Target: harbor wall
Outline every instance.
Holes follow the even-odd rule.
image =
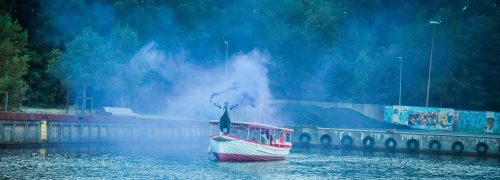
[[[105,116],[99,117],[99,116],[79,118],[75,116],[47,115],[38,114],[30,115],[19,113],[8,113],[2,112],[0,115],[4,119],[0,119],[0,145],[33,145],[54,144],[77,143],[125,143],[148,142],[185,141],[199,140],[207,137],[210,133],[210,129],[207,121],[182,120],[164,119],[148,119],[129,117]]]
[[[402,125],[410,127],[414,129],[437,131],[443,130],[463,133],[486,134],[495,134],[500,135],[500,112],[485,111],[458,110],[450,108],[423,107],[413,106],[402,106],[392,105],[388,106],[375,104],[363,104],[349,103],[327,102],[299,101],[281,100],[273,100],[273,104],[295,104],[305,106],[314,106],[323,108],[327,110],[334,108],[345,108],[359,113],[374,120],[381,121],[392,124]]]
[[[409,126],[414,129],[431,130],[444,130],[467,133],[490,134],[500,134],[500,112],[484,111],[479,111],[457,110],[449,108],[418,107],[410,106],[386,106],[384,112],[384,121],[389,123]]]
[[[23,145],[52,145],[86,143],[129,143],[138,144],[146,142],[160,143],[165,142],[176,142],[186,144],[197,141],[204,142],[211,132],[211,128],[206,121],[171,119],[152,119],[131,117],[105,116],[84,117],[52,115],[13,113],[0,112],[0,146]],[[398,152],[467,155],[490,156],[500,157],[500,136],[493,134],[471,134],[441,131],[391,130],[357,129],[345,129],[293,126],[287,127],[295,130],[291,139],[295,147],[316,147],[330,149],[360,150]]]
[[[292,141],[296,146],[307,147],[315,147],[335,149],[351,149],[375,151],[392,151],[416,153],[452,154],[457,155],[480,155],[500,157],[500,136],[496,135],[485,135],[444,132],[415,131],[377,130],[343,129],[328,128],[307,127],[289,127],[294,129],[294,134]]]

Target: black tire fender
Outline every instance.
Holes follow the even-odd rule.
[[[388,138],[387,140],[386,138],[385,145],[385,146],[387,150],[391,150],[391,151],[395,150],[397,146],[397,142],[396,140],[392,138]]]
[[[320,137],[320,141],[321,145],[327,146],[331,144],[331,137],[327,134],[325,134]]]
[[[341,144],[343,148],[351,148],[353,144],[353,140],[351,136],[347,135],[344,135],[341,140]]]
[[[370,136],[367,136],[363,139],[362,144],[363,142],[363,147],[366,149],[372,149],[375,143],[375,142],[374,138]]]
[[[464,147],[463,143],[459,141],[455,141],[452,145],[451,149],[453,153],[458,154],[462,153],[464,149]]]
[[[311,139],[310,135],[307,133],[302,133],[299,137],[299,141],[302,143],[309,144]]]
[[[435,152],[439,152],[441,149],[441,143],[437,140],[433,140],[429,143],[428,147],[430,151]]]
[[[408,140],[406,145],[407,145],[408,152],[409,151],[413,151],[411,152],[419,151],[420,147],[418,140],[411,138],[413,139]]]
[[[489,148],[487,144],[483,142],[479,142],[476,146],[476,151],[478,154],[482,154],[483,155],[487,153]]]

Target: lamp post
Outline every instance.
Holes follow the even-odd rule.
[[[229,45],[228,41],[223,42],[226,44],[226,49],[225,64],[225,85],[227,85],[227,66],[228,52],[228,45]]]
[[[441,21],[432,20],[428,22],[433,26],[432,38],[431,43],[431,49],[430,53],[429,68],[428,79],[427,86],[426,103],[426,107],[428,107],[429,101],[429,97],[430,83],[430,79],[432,70],[432,66],[433,50],[434,45],[435,31],[435,25],[439,25]]]
[[[400,60],[400,76],[399,81],[400,79],[399,84],[399,106],[401,106],[401,102],[402,88],[402,69],[403,57],[398,57]]]

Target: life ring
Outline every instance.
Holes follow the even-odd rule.
[[[385,146],[387,150],[389,150],[394,151],[395,150],[397,146],[397,142],[396,140],[392,138],[388,138],[385,142]]]
[[[310,134],[304,133],[302,133],[299,137],[299,141],[302,143],[309,144],[311,139],[309,135]]]
[[[455,141],[452,145],[452,152],[456,154],[459,154],[463,152],[464,148],[463,142],[462,144],[460,141]]]
[[[488,149],[489,148],[487,144],[483,142],[479,142],[476,146],[476,152],[479,154],[485,154],[487,153]]]
[[[362,144],[363,142],[363,147],[366,149],[372,149],[375,143],[374,138],[370,136],[367,136],[363,139]]]
[[[343,148],[347,149],[352,147],[353,143],[353,141],[352,137],[348,135],[344,135],[341,140],[341,144]]]
[[[414,152],[419,150],[420,146],[419,148],[419,144],[418,140],[414,139],[411,139],[407,141],[407,147],[408,151]]]
[[[331,144],[331,137],[329,135],[325,134],[320,137],[320,142],[323,146],[327,146]]]
[[[428,147],[430,151],[435,152],[439,152],[441,149],[441,143],[437,140],[433,140],[429,143]]]

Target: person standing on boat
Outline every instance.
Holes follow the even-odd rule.
[[[223,110],[223,114],[220,119],[219,124],[220,133],[221,132],[224,134],[228,134],[230,133],[231,121],[229,115],[229,111],[234,109],[234,108],[238,107],[238,104],[231,106],[230,107],[228,102],[224,102],[224,106],[222,106],[214,102],[212,102],[212,98],[217,94],[213,94],[210,99],[210,103],[214,104],[217,107],[222,110]]]

